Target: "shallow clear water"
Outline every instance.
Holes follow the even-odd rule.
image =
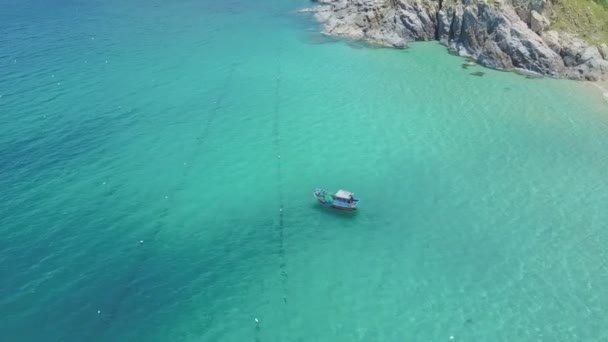
[[[2,341],[448,341],[589,341],[607,340],[608,262],[606,222],[608,218],[608,105],[582,85],[567,81],[535,80],[476,67],[462,68],[463,60],[449,55],[435,43],[413,44],[410,50],[377,49],[321,38],[316,25],[294,11],[310,4],[306,0],[212,1],[31,0],[20,2],[0,0],[0,295]],[[336,213],[318,205],[311,194],[314,187],[354,190],[362,200],[357,214]]]

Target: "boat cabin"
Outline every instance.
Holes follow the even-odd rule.
[[[350,202],[354,200],[354,193],[344,190],[338,190],[335,195],[335,198],[342,201],[346,202]]]

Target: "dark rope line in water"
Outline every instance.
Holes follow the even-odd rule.
[[[216,115],[222,107],[222,103],[228,93],[228,89],[233,77],[234,72],[237,66],[237,62],[232,62],[229,72],[222,87],[222,90],[219,95],[215,102],[215,105],[212,110],[206,121],[205,126],[200,134],[196,138],[199,146],[203,144],[207,138],[210,128],[212,124],[215,119]]]
[[[274,150],[277,160],[277,193],[279,209],[278,221],[275,228],[277,230],[278,240],[279,267],[281,280],[282,294],[283,301],[286,306],[287,302],[287,283],[288,275],[286,271],[286,264],[284,230],[284,207],[282,175],[280,148],[280,132],[279,128],[280,114],[280,90],[282,73],[281,64],[281,58],[283,50],[282,44],[280,44],[278,49],[277,58],[277,73],[274,91],[275,101],[273,111],[273,124]],[[255,320],[254,342],[261,342],[260,335],[261,328],[260,323],[256,317]],[[262,288],[262,293],[265,291]]]
[[[112,306],[103,309],[101,313],[103,315],[102,319],[104,327],[104,331],[108,328],[117,317],[124,302],[133,288],[133,281],[140,272],[142,267],[150,257],[150,254],[143,250],[139,258],[135,263],[132,270],[127,277],[125,283],[127,285],[117,292]],[[219,94],[212,109],[207,117],[206,123],[201,132],[196,138],[198,148],[191,159],[200,152],[200,148],[207,139],[213,122],[217,114],[222,108],[222,103],[226,96],[233,77],[234,72],[238,64],[233,62]],[[147,241],[155,241],[162,228],[162,223],[157,223],[156,227],[149,236]],[[159,221],[166,217],[171,206],[168,202],[161,210]],[[186,179],[187,171],[184,171],[182,182]],[[140,247],[145,244],[146,240],[140,240]],[[170,196],[165,196],[165,200],[169,200]],[[180,188],[179,184],[176,189]]]
[[[284,232],[284,206],[283,187],[281,153],[281,146],[280,129],[279,125],[280,121],[280,93],[282,77],[282,67],[281,63],[282,49],[282,44],[279,48],[277,67],[277,75],[275,85],[274,123],[273,127],[274,133],[274,139],[275,151],[277,155],[277,190],[279,205],[279,212],[277,229],[279,238],[279,255],[280,261],[279,263],[283,298],[283,302],[287,305],[287,287],[288,275],[286,271],[285,239]]]

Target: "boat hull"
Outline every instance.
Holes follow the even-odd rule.
[[[333,205],[328,205],[332,208],[343,211],[354,211],[358,209],[355,207],[345,207]]]

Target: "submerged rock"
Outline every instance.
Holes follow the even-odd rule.
[[[379,45],[403,48],[411,41],[437,40],[448,47],[452,53],[473,58],[476,62],[491,68],[512,70],[523,69],[538,74],[588,80],[605,79],[608,74],[608,46],[593,47],[573,36],[552,31],[546,31],[550,23],[545,14],[550,10],[550,3],[545,0],[496,0],[491,3],[480,0],[319,0],[320,5],[313,8],[315,19],[323,24],[323,32],[329,35],[370,42]]]

